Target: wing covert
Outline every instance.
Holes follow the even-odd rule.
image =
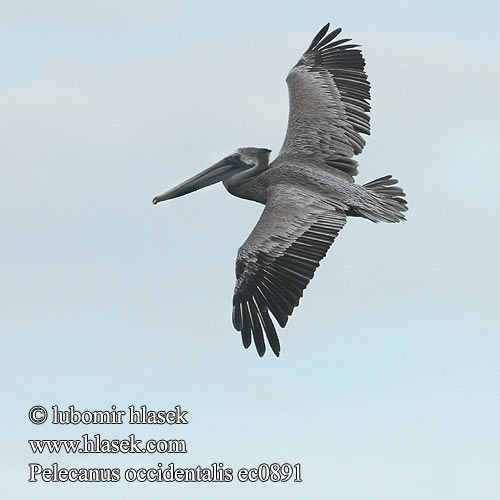
[[[365,144],[364,138],[360,134],[370,134],[370,119],[367,113],[370,109],[370,85],[364,71],[365,61],[357,45],[349,44],[350,39],[336,39],[342,29],[337,28],[328,35],[329,23],[316,36],[309,47],[287,76],[290,106],[287,133],[279,156],[291,154],[312,157],[353,176],[357,174],[357,162],[352,158],[361,152]]]
[[[260,356],[264,355],[266,348],[264,334],[277,357],[280,351],[280,344],[270,312],[281,327],[285,326],[289,317],[299,302],[304,290],[314,275],[316,269],[346,221],[344,210],[348,208],[341,203],[323,199],[311,192],[278,185],[271,188],[266,206],[255,228],[239,250],[236,263],[236,283],[233,300],[233,325],[241,334],[244,347],[248,348],[253,340]]]

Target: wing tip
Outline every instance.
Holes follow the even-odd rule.
[[[330,23],[327,23],[316,35],[309,46],[306,52],[309,52],[313,50],[319,50],[329,43],[334,39],[342,32],[342,28],[338,27],[334,29],[329,33],[328,32],[330,28]]]
[[[251,343],[251,339],[249,339],[245,338],[242,334],[242,343],[244,348],[247,349],[250,347]]]
[[[270,348],[276,357],[279,357],[281,349],[278,335],[268,312],[267,307],[261,310],[261,306],[253,296],[251,302],[247,301],[242,304],[237,300],[233,306],[233,326],[241,335],[243,347],[247,350],[252,344],[252,339],[260,358],[264,357],[266,350],[266,343],[264,339],[264,333]]]
[[[330,23],[329,22],[324,26],[323,26],[313,39],[306,52],[308,52],[314,48],[323,38],[328,31],[330,27]]]

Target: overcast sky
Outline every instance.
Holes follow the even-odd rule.
[[[500,88],[498,8],[494,2],[367,1],[329,2],[32,1],[2,1],[0,24],[4,41],[0,49],[4,69],[0,81],[0,153],[3,233],[0,326],[3,344],[4,416],[2,430],[2,490],[11,498],[218,498],[276,498],[441,500],[496,499],[500,497],[500,379],[498,315],[500,273],[498,124]],[[282,356],[259,359],[253,347],[245,351],[230,322],[236,252],[257,221],[262,206],[229,196],[221,184],[154,207],[150,199],[242,146],[261,146],[278,152],[285,133],[288,104],[285,76],[318,30],[329,21],[362,46],[372,87],[372,133],[360,158],[358,183],[392,173],[406,190],[410,209],[405,224],[373,224],[365,220],[350,220],[326,257],[281,336]],[[303,483],[261,484],[95,484],[27,483],[29,462],[67,467],[156,467],[159,462],[191,467],[219,462],[235,469],[267,462],[301,463]],[[178,404],[190,412],[188,426],[35,426],[28,421],[27,410],[36,404],[94,410],[145,404],[152,409],[170,409]],[[187,455],[32,455],[27,439],[78,438],[85,432],[119,439],[135,431],[139,438],[185,438]]]

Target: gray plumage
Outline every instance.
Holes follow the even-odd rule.
[[[287,133],[278,157],[269,164],[270,150],[261,148],[241,148],[208,169],[154,199],[153,203],[180,196],[222,180],[227,190],[235,196],[264,204],[265,208],[256,226],[238,252],[236,264],[236,283],[233,300],[233,325],[241,334],[244,347],[249,347],[253,341],[260,356],[266,351],[265,336],[274,353],[279,356],[280,344],[272,317],[283,328],[317,268],[349,216],[363,217],[375,222],[397,222],[405,220],[403,213],[407,208],[403,190],[395,185],[397,181],[388,175],[361,186],[354,183],[354,176],[358,173],[357,163],[352,157],[362,152],[365,142],[361,134],[370,134],[369,111],[370,86],[364,71],[364,59],[357,45],[349,44],[350,39],[337,39],[341,28],[328,33],[329,23],[317,35],[287,77],[290,105]]]

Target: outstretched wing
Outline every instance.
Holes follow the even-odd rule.
[[[314,192],[283,185],[277,185],[270,188],[266,206],[256,226],[246,241],[239,250],[236,263],[236,275],[237,279],[233,301],[233,322],[235,329],[241,332],[244,347],[248,348],[253,338],[258,354],[262,357],[265,352],[264,331],[274,353],[278,356],[280,352],[280,344],[270,312],[281,327],[285,326],[290,315],[299,302],[304,290],[313,276],[316,269],[346,221],[345,211],[347,207],[341,203],[324,199]]]
[[[350,39],[336,39],[342,30],[338,28],[328,34],[328,23],[316,36],[307,50],[288,74],[287,81],[289,92],[289,116],[287,132],[280,155],[290,154],[311,157],[354,176],[358,173],[356,161],[351,158],[362,151],[365,141],[361,135],[370,133],[369,117],[367,113],[370,109],[370,85],[364,70],[365,62],[357,45],[349,44]]]

